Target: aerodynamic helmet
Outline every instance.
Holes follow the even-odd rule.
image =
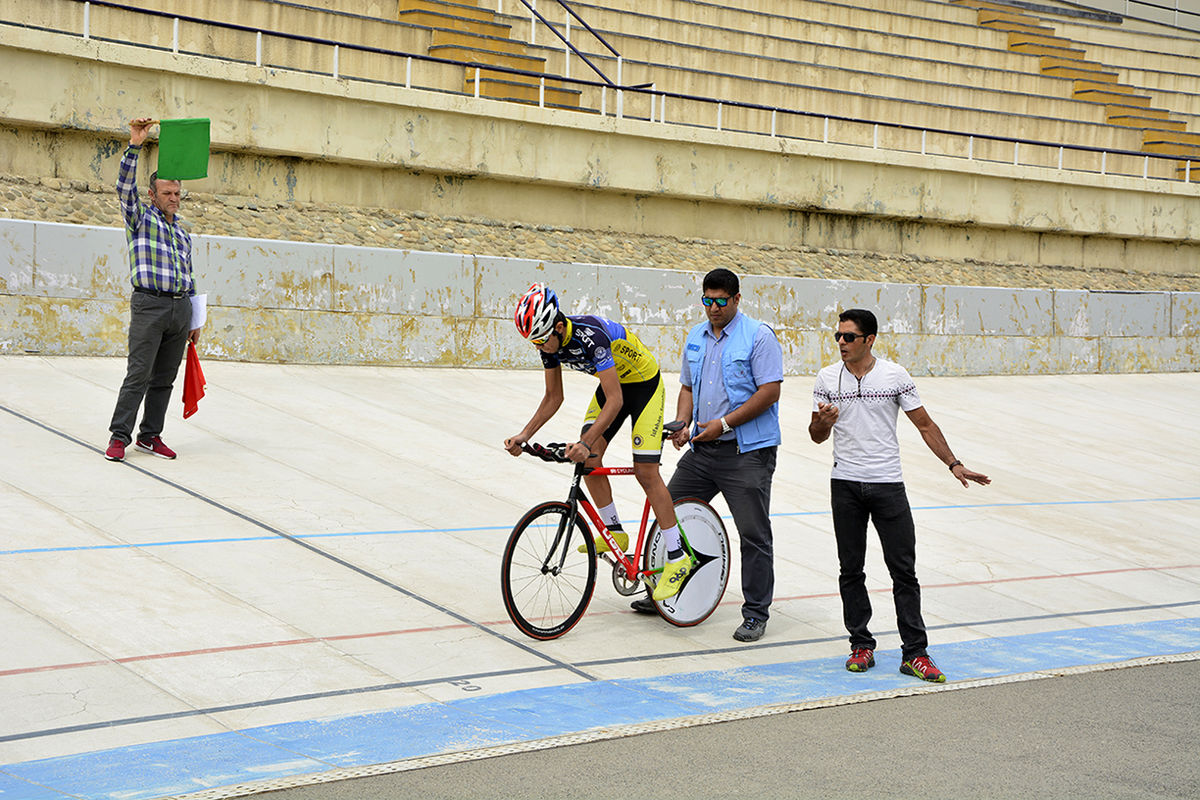
[[[514,315],[514,321],[520,335],[527,340],[539,342],[546,340],[553,330],[555,321],[559,313],[559,302],[554,290],[541,283],[536,283],[519,299]]]

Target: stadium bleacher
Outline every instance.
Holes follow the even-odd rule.
[[[1196,156],[1200,114],[1200,44],[1194,35],[1125,30],[1107,14],[1084,18],[1033,13],[985,0],[894,0],[880,5],[803,0],[772,4],[755,0],[717,4],[700,0],[613,1],[572,5],[621,55],[622,64],[576,24],[572,43],[609,77],[625,85],[650,84],[658,91],[727,101],[720,123],[725,130],[771,131],[768,113],[735,105],[741,103],[866,120],[959,132],[963,137],[925,137],[925,152],[964,155],[966,134],[1002,136],[1050,143],[1187,156]],[[474,95],[475,69],[354,50],[355,45],[480,64],[480,96],[613,113],[616,98],[595,85],[572,84],[561,76],[600,80],[515,1],[415,0],[363,4],[334,0],[306,4],[258,0],[237,2],[146,0],[139,7],[341,43],[338,74]],[[870,126],[840,123],[829,128],[817,117],[784,114],[773,123],[778,135],[911,150],[921,150],[917,132],[891,129],[881,135]],[[91,11],[93,35],[163,47],[172,40],[171,20],[97,6]],[[186,23],[180,28],[179,49],[254,63],[255,34]],[[649,95],[623,92],[623,115],[712,127],[716,122],[712,104],[672,99],[653,107]],[[267,37],[261,59],[264,65],[319,73],[331,70],[330,55],[318,44]],[[30,24],[69,30],[78,28],[78,3],[71,0],[25,0],[22,17]],[[1003,160],[1009,147],[975,142],[974,156]],[[564,31],[568,17],[557,4],[544,2],[539,11]],[[1028,149],[1025,163],[1057,166],[1057,152]],[[486,70],[488,64],[548,75],[543,89],[536,77]],[[1165,177],[1176,164],[1154,161],[1149,173]],[[1135,170],[1134,160],[1115,158],[1106,168]]]

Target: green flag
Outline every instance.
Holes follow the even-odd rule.
[[[167,180],[188,180],[208,177],[207,173],[210,139],[210,120],[206,118],[189,119],[160,119],[158,167],[158,177]]]

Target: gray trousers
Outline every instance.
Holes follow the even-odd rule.
[[[190,332],[192,308],[189,297],[176,298],[133,292],[130,303],[131,309],[126,377],[120,390],[110,426],[112,437],[130,445],[139,407],[144,406],[138,439],[147,439],[161,434],[173,386]]]
[[[678,463],[667,488],[674,500],[692,496],[709,502],[719,491],[731,511],[740,541],[742,591],[744,600],[742,612],[744,618],[768,619],[774,584],[773,555],[773,534],[769,515],[771,484],[776,463],[777,447],[769,447],[739,454],[735,441],[709,444],[699,443],[685,453]]]

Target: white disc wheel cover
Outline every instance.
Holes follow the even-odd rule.
[[[705,502],[690,497],[675,502],[676,517],[698,560],[696,565],[677,595],[655,604],[664,618],[678,626],[696,625],[708,617],[720,601],[726,588],[730,564],[729,539],[719,515]],[[659,527],[655,524],[649,532],[645,555],[645,563],[648,569],[660,569],[666,561],[666,547]]]

